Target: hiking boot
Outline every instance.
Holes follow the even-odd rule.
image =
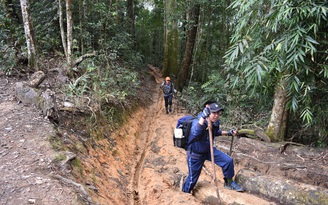
[[[172,112],[172,110],[173,109],[169,108],[169,112]]]
[[[243,192],[244,190],[243,188],[239,186],[236,182],[232,181],[230,182],[226,182],[224,183],[224,187],[228,189],[237,191],[238,192]]]
[[[169,114],[168,110],[166,110],[166,114]]]

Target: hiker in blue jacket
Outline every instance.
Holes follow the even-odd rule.
[[[220,122],[219,118],[222,113],[225,110],[219,106],[215,101],[208,101],[210,104],[205,103],[203,111],[198,115],[198,119],[195,119],[192,124],[189,137],[189,143],[187,151],[188,175],[183,185],[182,190],[183,192],[190,193],[195,186],[201,173],[202,167],[206,159],[207,160],[211,161],[210,142],[209,138],[209,134],[207,128],[209,126],[206,119],[207,117],[212,124],[212,137],[223,135],[234,136],[238,133],[235,130],[225,131],[220,130]],[[233,159],[225,153],[213,147],[214,159],[214,163],[222,168],[222,170],[224,177],[224,187],[241,192],[245,190],[233,181],[234,174],[235,176]]]
[[[175,93],[177,92],[174,87],[173,83],[171,81],[170,77],[166,77],[165,81],[161,84],[160,89],[163,89],[165,105],[166,113],[167,115],[170,112],[172,112],[172,106],[173,92]]]

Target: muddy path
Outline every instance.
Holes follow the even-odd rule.
[[[156,122],[157,124],[156,118],[155,118],[151,116],[156,116],[156,111],[159,110],[159,103],[154,102],[154,103],[147,108],[146,112],[148,112],[148,113],[144,121],[142,122],[141,126],[141,133],[135,138],[139,138],[141,139],[141,143],[139,149],[141,150],[137,160],[136,161],[135,168],[134,172],[132,176],[131,183],[132,184],[131,191],[133,193],[133,197],[131,197],[131,204],[134,205],[139,205],[143,204],[139,194],[140,193],[139,188],[141,182],[139,182],[143,171],[143,167],[145,162],[145,160],[149,152],[150,147],[153,142],[152,136],[153,136],[152,132],[152,128],[157,126]],[[147,117],[150,116],[152,117]]]
[[[136,147],[135,159],[132,167],[134,167],[130,181],[129,192],[134,194],[129,202],[134,205],[149,204],[217,204],[215,186],[212,180],[212,166],[210,162],[206,162],[199,180],[194,190],[193,195],[181,192],[179,187],[182,176],[186,176],[188,172],[187,168],[185,151],[173,146],[172,136],[176,121],[181,117],[187,113],[180,107],[177,99],[173,99],[173,111],[170,115],[165,114],[164,103],[162,92],[158,89],[163,80],[155,73],[155,83],[149,87],[152,91],[152,100],[148,107],[141,110],[142,115],[140,117],[138,112],[133,120],[140,119],[138,127],[139,131],[135,136],[137,146]],[[243,169],[254,170],[264,175],[273,176],[287,180],[291,179],[304,183],[325,187],[327,186],[327,174],[325,157],[328,153],[327,149],[312,149],[305,146],[296,146],[293,150],[290,146],[284,153],[280,151],[281,144],[277,143],[266,143],[255,139],[243,138],[236,138],[234,142],[233,156],[235,163],[235,170],[236,174]],[[223,188],[223,178],[221,169],[216,166],[216,172],[217,184],[221,200],[221,204],[238,204],[252,205],[254,204],[267,205],[280,204],[271,200],[247,192],[241,193]],[[214,142],[216,147],[227,153],[229,152],[231,140],[226,137],[217,137]],[[313,160],[315,154],[319,160]],[[312,177],[307,173],[311,173]],[[289,168],[286,169],[287,164]]]
[[[206,162],[193,195],[181,192],[179,186],[182,177],[188,174],[185,151],[173,146],[172,136],[176,121],[182,116],[187,114],[179,104],[177,98],[173,99],[173,114],[165,114],[163,97],[159,87],[163,80],[156,68],[151,73],[144,76],[144,89],[146,106],[141,106],[135,111],[129,113],[128,119],[121,128],[114,131],[99,131],[103,136],[91,140],[81,134],[84,130],[65,129],[56,127],[41,115],[41,111],[34,107],[17,103],[14,97],[14,84],[19,79],[9,79],[0,75],[0,108],[1,112],[0,125],[0,204],[42,204],[53,205],[57,204],[142,205],[170,205],[179,204],[184,205],[217,204],[215,186],[212,181],[211,162]],[[301,182],[328,188],[327,149],[321,150],[308,149],[301,146],[296,151],[291,149],[291,144],[282,154],[279,150],[279,144],[267,144],[250,139],[240,139],[234,140],[234,149],[235,173],[244,168],[260,172],[265,175],[281,177],[286,180],[293,179]],[[221,169],[216,167],[217,184],[222,204],[267,205],[279,204],[249,192],[239,193],[224,188]],[[229,151],[230,139],[223,137],[215,138],[215,146],[225,152]],[[67,121],[74,121],[76,116],[68,115]],[[58,152],[56,145],[62,147]]]
[[[15,99],[13,93],[14,84],[18,79],[7,78],[0,75],[0,174],[0,205],[7,205],[34,204],[46,204],[50,205],[63,204],[76,204],[83,203],[88,204],[84,201],[79,199],[80,197],[76,194],[78,190],[73,186],[68,186],[60,181],[52,177],[56,170],[53,163],[58,155],[49,142],[49,137],[55,135],[54,125],[44,118],[39,110],[32,106],[28,106],[18,103]]]
[[[177,104],[177,99],[173,101],[174,112],[169,115],[165,114],[163,97],[161,92],[158,88],[163,79],[157,74],[147,76],[147,91],[150,99],[148,106],[142,107],[132,113],[127,122],[119,129],[101,139],[89,141],[72,130],[59,129],[42,116],[42,112],[35,107],[17,103],[14,96],[14,84],[20,79],[11,79],[1,76],[1,95],[0,106],[1,112],[0,131],[1,135],[0,142],[0,204],[45,204],[49,205],[62,204],[97,204],[134,205],[159,204],[163,205],[182,204],[194,205],[199,204],[215,204],[211,198],[203,198],[184,193],[179,190],[181,176],[187,175],[187,169],[185,152],[173,146],[172,135],[176,120],[185,114]],[[218,184],[222,201],[227,204],[235,203],[246,204],[254,204],[258,202],[263,205],[271,203],[258,197],[245,193],[241,194],[222,188],[221,170],[217,169]],[[204,168],[195,192],[201,193],[203,191],[210,192],[205,195],[216,195],[214,186],[211,182],[210,173]],[[67,147],[64,151],[54,150],[56,144]],[[56,141],[52,140],[56,135]],[[208,170],[211,165],[207,164]]]
[[[123,128],[128,135],[126,141],[135,141],[135,147],[132,155],[130,169],[129,184],[127,185],[128,201],[130,205],[155,204],[216,204],[215,198],[216,194],[210,171],[211,164],[207,163],[201,176],[199,182],[199,186],[196,186],[195,192],[202,197],[196,197],[193,195],[181,192],[179,188],[181,177],[187,175],[187,168],[185,151],[181,149],[174,147],[172,137],[175,124],[178,118],[186,114],[178,104],[177,99],[173,99],[173,112],[169,114],[165,114],[163,97],[161,91],[158,89],[163,79],[155,75],[156,78],[149,88],[152,90],[151,102],[147,108],[143,108],[134,114],[132,121],[127,123],[132,129],[127,126]],[[217,168],[218,185],[223,204],[230,204],[234,203],[247,204],[255,204],[259,202],[263,205],[270,204],[274,204],[255,196],[245,193],[238,193],[234,191],[224,189],[221,170]],[[211,193],[202,194],[203,191]],[[123,131],[118,131],[118,133],[123,133]],[[139,125],[134,126],[135,123]]]

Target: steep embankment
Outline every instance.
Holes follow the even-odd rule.
[[[93,200],[100,204],[130,204],[134,205],[151,204],[171,205],[174,204],[215,204],[215,187],[211,182],[211,177],[204,171],[200,177],[199,184],[195,190],[195,196],[181,192],[179,189],[180,180],[182,175],[187,175],[187,169],[185,152],[182,150],[173,146],[172,137],[173,129],[178,118],[186,114],[182,112],[178,112],[176,99],[174,99],[174,113],[167,115],[164,110],[164,103],[161,91],[158,88],[163,79],[159,78],[158,72],[148,86],[153,92],[149,106],[142,108],[131,114],[130,118],[125,125],[110,136],[111,140],[105,139],[97,142],[97,148],[89,152],[89,158],[85,159],[84,168],[86,177],[94,179],[92,183],[97,189],[92,195]],[[224,189],[222,185],[223,182],[220,169],[217,169],[218,184],[223,203],[258,204],[265,205],[270,203],[257,197],[244,193],[239,193]],[[109,141],[115,141],[116,145],[111,151]],[[208,162],[206,167],[211,167]]]

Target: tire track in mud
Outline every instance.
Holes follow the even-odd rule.
[[[147,152],[153,141],[153,136],[151,132],[151,128],[154,128],[156,125],[156,120],[161,111],[162,96],[160,90],[156,89],[153,88],[154,91],[153,98],[154,99],[152,105],[147,108],[145,112],[147,112],[145,119],[143,119],[143,122],[141,126],[141,130],[140,133],[135,137],[141,139],[146,139],[142,141],[142,145],[139,146],[139,149],[141,149],[141,154],[140,152],[139,157],[136,164],[135,163],[134,172],[131,181],[131,191],[132,195],[130,203],[133,205],[140,205],[143,203],[142,202],[139,195],[139,181],[145,159],[147,155]]]

